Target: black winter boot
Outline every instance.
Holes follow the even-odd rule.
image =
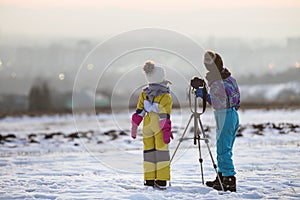
[[[145,186],[154,186],[154,180],[146,180],[144,183]]]
[[[226,191],[236,192],[236,178],[233,176],[226,176],[228,177],[223,177],[223,181],[222,184],[225,192]],[[212,187],[217,190],[222,190],[221,186],[218,184],[216,184]]]
[[[217,178],[213,181],[207,181],[206,184],[208,187],[213,187],[215,185],[220,185],[218,178],[218,176],[215,177]],[[222,172],[218,172],[218,174],[220,178],[221,182],[223,182],[223,179]]]
[[[155,180],[154,186],[161,189],[166,189],[167,186],[165,185],[167,185],[167,181],[163,180]]]

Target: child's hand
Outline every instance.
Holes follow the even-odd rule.
[[[195,92],[196,96],[202,98],[203,98],[203,88],[198,88]],[[210,105],[211,103],[211,97],[209,93],[207,93],[206,96],[206,100]]]
[[[143,119],[144,118],[136,113],[135,112],[132,116],[132,121],[131,136],[134,140],[135,139],[137,134],[137,129]]]
[[[132,126],[131,132],[131,136],[134,140],[136,138],[137,132],[137,126],[133,125]]]
[[[197,97],[203,98],[203,88],[198,88],[195,92]]]
[[[165,120],[161,120],[160,123],[160,127],[163,132],[163,140],[165,144],[171,143],[170,142],[170,138],[174,139],[173,136],[172,132],[171,131],[171,120],[169,119],[163,119]]]
[[[165,144],[169,144],[170,142],[170,138],[174,139],[173,135],[171,131],[165,131],[163,134],[163,140]]]

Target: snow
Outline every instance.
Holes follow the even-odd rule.
[[[8,117],[0,120],[0,133],[2,137],[10,134],[15,136],[1,141],[0,148],[0,183],[0,199],[143,199],[300,199],[300,131],[299,110],[241,110],[240,115],[240,123],[244,129],[241,137],[237,137],[234,149],[234,160],[237,172],[237,192],[235,193],[217,191],[202,185],[198,150],[191,140],[183,140],[171,166],[171,185],[166,191],[143,186],[142,151],[142,139],[140,134],[136,140],[131,139],[129,135],[130,121],[130,114],[125,112],[93,115],[83,114],[74,116],[70,115],[33,117]],[[171,156],[190,116],[189,110],[174,110],[172,117],[175,140],[170,143]],[[205,143],[201,144],[204,177],[205,181],[215,179],[215,172]],[[211,127],[207,134],[210,138],[209,146],[215,160],[214,118],[210,109],[201,117],[204,127]],[[263,129],[256,128],[252,125],[262,125]],[[289,124],[298,125],[293,129]],[[192,137],[190,132],[185,136]],[[78,132],[79,139],[74,136]]]

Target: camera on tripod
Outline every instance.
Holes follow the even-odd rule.
[[[190,97],[191,94],[195,94],[197,98],[197,95],[198,97],[197,91],[200,87],[202,90],[200,91],[201,93],[202,100],[203,110],[202,112],[203,114],[206,108],[207,92],[206,84],[204,80],[198,77],[194,77],[190,82],[190,86],[189,97]],[[191,107],[191,99],[189,98],[190,107]],[[195,105],[197,104],[197,100],[195,97]]]
[[[194,77],[191,81],[190,84],[193,89],[198,89],[198,88],[206,86],[205,85],[205,81],[202,79],[198,77]]]
[[[189,93],[188,92],[189,102],[189,106],[192,113],[188,122],[181,137],[177,146],[170,160],[172,162],[178,149],[180,144],[183,140],[185,135],[192,120],[193,118],[194,126],[194,145],[198,144],[199,156],[199,160],[201,171],[202,184],[204,185],[203,163],[203,160],[201,150],[201,145],[199,141],[204,140],[210,156],[217,178],[222,190],[224,191],[224,189],[219,175],[217,169],[217,165],[216,165],[214,160],[209,146],[209,142],[208,138],[205,133],[200,117],[205,111],[206,107],[207,95],[207,89],[206,84],[204,80],[198,77],[194,77],[190,82]],[[198,103],[197,99],[198,97],[202,97],[202,112],[197,112]],[[193,93],[194,95],[194,102],[192,105],[192,102],[191,97]],[[196,91],[200,88],[202,88],[198,91]],[[193,110],[192,106],[193,104],[194,108]]]

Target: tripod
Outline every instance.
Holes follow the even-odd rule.
[[[199,157],[199,161],[201,170],[202,184],[204,185],[203,164],[203,160],[201,150],[201,140],[204,140],[206,145],[215,171],[222,190],[224,191],[224,189],[219,175],[217,171],[217,166],[214,161],[209,145],[209,141],[204,131],[202,123],[200,117],[205,111],[206,101],[206,91],[205,84],[203,84],[203,110],[201,113],[197,112],[197,97],[194,90],[199,88],[190,87],[189,92],[189,103],[190,109],[192,113],[187,124],[175,150],[170,161],[171,163],[180,145],[183,140],[189,126],[193,118],[194,124],[194,137],[192,138],[187,138],[189,139],[193,139],[194,141],[194,145],[198,145]],[[194,95],[194,109],[192,109],[191,97],[191,93],[195,94]],[[201,136],[202,133],[202,138]]]

